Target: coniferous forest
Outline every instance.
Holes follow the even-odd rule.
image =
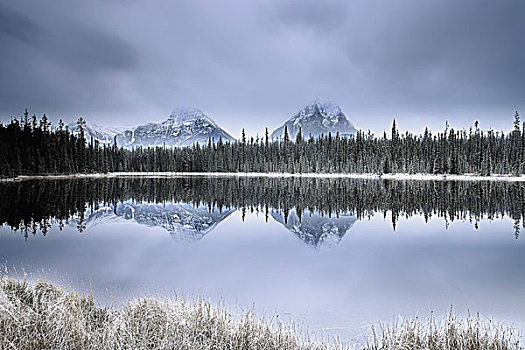
[[[13,120],[6,124],[0,123],[0,177],[12,177],[23,175],[124,172],[247,172],[324,173],[376,173],[477,174],[481,175],[502,174],[523,175],[525,170],[525,124],[521,124],[519,114],[515,113],[512,132],[507,133],[480,129],[477,122],[468,130],[455,130],[446,126],[444,131],[434,134],[428,129],[421,135],[399,132],[394,121],[390,132],[377,137],[370,132],[358,131],[355,137],[346,138],[330,134],[316,138],[303,136],[300,131],[295,140],[290,140],[286,128],[282,139],[274,141],[270,140],[268,130],[262,138],[247,138],[243,130],[241,139],[232,143],[220,140],[211,140],[205,145],[196,144],[191,147],[179,148],[154,147],[129,149],[121,148],[115,141],[109,145],[87,138],[85,132],[85,123],[80,117],[76,130],[69,130],[62,121],[54,127],[45,115],[39,119],[34,114],[30,119],[27,110],[22,118]]]

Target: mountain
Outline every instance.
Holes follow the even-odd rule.
[[[274,210],[270,213],[273,219],[280,223],[301,240],[314,249],[320,249],[332,247],[338,244],[346,233],[358,219],[354,216],[343,214],[337,216],[333,215],[330,217],[326,216],[322,216],[318,213],[304,212],[299,216],[294,208],[289,213],[286,219],[282,212]]]
[[[147,203],[135,203],[131,201],[125,201],[117,204],[116,208],[113,206],[102,207],[95,211],[87,213],[84,221],[82,225],[83,229],[101,224],[120,222],[135,222],[142,225],[150,227],[160,227],[168,231],[175,240],[182,242],[195,242],[201,239],[215,228],[217,224],[225,219],[236,210],[228,209],[221,210],[215,206],[210,212],[207,206],[203,205],[196,207],[190,204],[184,203],[165,203],[161,204]],[[78,218],[70,219],[70,225],[79,227],[79,222]]]
[[[86,121],[85,130],[85,136],[87,141],[89,142],[91,137],[95,140],[97,140],[102,144],[110,145],[114,140],[114,136],[121,132],[122,132],[122,128],[103,127],[93,123]],[[78,134],[76,121],[71,123],[67,124],[68,129],[74,134]]]
[[[146,147],[151,146],[183,147],[192,145],[195,143],[206,144],[210,138],[217,142],[221,137],[224,142],[228,141],[233,142],[235,139],[227,133],[201,111],[194,108],[182,108],[174,111],[166,121],[159,123],[150,123],[142,125],[130,130],[117,134],[117,145],[129,148],[140,146]]]
[[[300,129],[304,139],[307,139],[311,135],[316,138],[322,134],[327,135],[330,131],[334,137],[338,131],[340,136],[345,137],[356,134],[357,130],[337,105],[329,102],[322,102],[317,100],[306,106],[300,111],[273,132],[271,136],[272,139],[277,139],[283,136],[285,127],[287,127],[290,139],[294,141]]]
[[[114,128],[103,128],[91,123],[86,123],[86,137],[88,141],[92,137],[102,143],[108,144],[112,144],[115,136],[119,147],[132,148],[141,146],[146,147],[164,146],[169,147],[184,147],[193,145],[194,143],[207,144],[210,138],[216,142],[222,137],[223,142],[229,141],[233,142],[235,139],[221,128],[201,111],[195,108],[181,108],[173,111],[167,120],[160,123],[148,123],[122,131]],[[76,130],[76,124],[72,123],[70,130]]]

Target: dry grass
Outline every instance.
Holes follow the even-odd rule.
[[[142,299],[130,302],[119,308],[102,308],[96,306],[91,295],[84,298],[73,292],[67,292],[47,282],[27,283],[3,277],[0,281],[0,349],[223,349],[281,349],[285,350],[308,349],[342,349],[342,345],[314,340],[296,330],[273,319],[257,318],[251,311],[240,315],[233,315],[223,308],[202,300],[191,302],[179,299],[172,300]],[[406,321],[396,327],[382,327],[369,339],[364,348],[372,350],[381,349],[521,349],[516,336],[510,331],[489,322],[482,322],[479,318],[460,321],[451,313],[445,322],[439,325],[432,319],[425,326],[417,319]]]
[[[0,349],[200,349],[332,349],[331,345],[311,340],[298,334],[294,329],[274,320],[256,318],[252,311],[236,317],[220,306],[214,307],[207,301],[201,300],[190,302],[183,300],[174,300],[140,299],[126,304],[120,308],[101,308],[96,306],[91,295],[83,298],[76,293],[68,293],[53,285],[45,282],[31,284],[25,281],[21,282],[3,277],[0,283]]]
[[[500,324],[495,323],[491,320],[484,320],[480,318],[479,314],[473,319],[469,313],[465,319],[459,319],[452,309],[445,320],[437,322],[432,315],[427,322],[422,322],[418,317],[408,320],[403,320],[399,323],[391,326],[380,325],[372,328],[372,336],[368,338],[365,349],[370,350],[424,349],[433,350],[450,350],[454,349],[463,350],[513,350],[524,349],[520,344],[520,336],[513,328]]]

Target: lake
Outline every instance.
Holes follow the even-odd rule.
[[[349,340],[366,332],[372,323],[391,323],[398,315],[427,317],[431,311],[442,317],[452,305],[458,313],[476,313],[525,328],[525,245],[521,232],[525,210],[525,183],[491,181],[406,181],[367,179],[279,178],[257,177],[250,178],[192,176],[165,178],[148,177],[42,180],[0,182],[0,258],[10,276],[49,280],[83,291],[93,291],[101,304],[117,304],[127,298],[148,295],[171,295],[200,296],[245,310],[255,307],[257,313],[294,321],[318,335],[333,335]]]

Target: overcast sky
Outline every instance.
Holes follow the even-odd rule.
[[[446,120],[455,128],[467,128],[477,119],[483,128],[511,129],[514,110],[525,111],[525,1],[489,0],[403,0],[389,1],[304,0],[156,1],[136,0],[88,1],[0,0],[0,115],[2,120],[21,115],[25,107],[39,115],[46,113],[53,119],[75,120],[79,116],[102,125],[128,126],[165,119],[176,106],[197,106],[235,137],[244,126],[250,134],[263,133],[266,126],[273,130],[316,97],[337,103],[356,127],[378,133],[389,128],[395,116],[400,129],[421,132],[425,125],[442,130]]]

